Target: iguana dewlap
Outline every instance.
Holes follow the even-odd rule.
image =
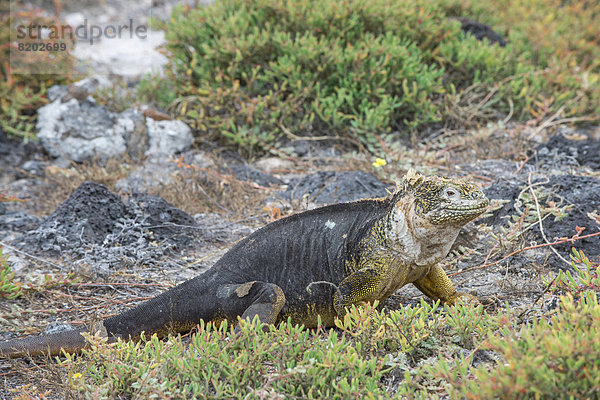
[[[326,206],[280,219],[256,231],[234,246],[208,271],[169,290],[131,309],[96,324],[91,333],[99,332],[113,341],[116,337],[136,339],[143,331],[147,335],[189,331],[201,321],[218,321],[226,319],[235,323],[238,319],[258,317],[264,323],[276,323],[290,319],[292,323],[315,328],[319,315],[324,326],[333,326],[335,317],[344,313],[347,306],[364,301],[384,300],[404,285],[412,283],[428,297],[452,304],[459,296],[443,269],[437,265],[448,253],[462,226],[484,212],[488,204],[487,198],[477,187],[467,181],[422,176],[410,172],[398,186],[396,191],[388,197]],[[85,347],[86,342],[79,330],[38,336],[0,343],[0,356],[10,357],[27,355],[60,354],[62,349],[71,353]]]

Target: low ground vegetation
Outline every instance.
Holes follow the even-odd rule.
[[[555,303],[552,309],[545,308],[543,298],[525,310],[513,310],[509,307],[490,312],[475,302],[462,302],[453,308],[424,300],[392,310],[368,305],[352,308],[344,318],[337,321],[337,328],[308,330],[284,322],[279,326],[266,326],[257,321],[241,323],[241,334],[235,336],[229,325],[200,324],[193,335],[160,341],[155,336],[140,342],[107,344],[104,340],[92,337],[93,346],[81,356],[68,355],[33,371],[36,378],[75,398],[81,395],[106,398],[125,396],[133,398],[315,398],[430,398],[447,394],[454,398],[593,398],[598,396],[600,365],[597,358],[600,311],[598,296],[600,292],[599,265],[589,261],[582,252],[574,251],[571,259],[575,274],[561,273],[547,285],[548,295]],[[3,273],[0,296],[24,296],[12,275]],[[49,290],[48,284],[28,288],[28,292]],[[16,371],[25,367],[22,361],[14,361]],[[75,281],[67,280],[60,284],[77,286]],[[59,381],[48,382],[53,378],[62,377]]]

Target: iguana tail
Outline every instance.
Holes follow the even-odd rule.
[[[80,329],[67,331],[47,335],[26,337],[22,339],[17,339],[4,342],[0,342],[0,357],[22,357],[28,355],[32,356],[47,355],[60,355],[62,349],[69,353],[74,353],[79,351],[86,346],[86,339],[80,334],[86,330]]]
[[[195,278],[173,288],[133,308],[94,324],[93,329],[81,329],[0,342],[0,358],[45,355],[61,355],[63,350],[68,353],[76,353],[88,345],[82,333],[89,332],[108,338],[112,343],[119,337],[127,340],[138,340],[142,331],[148,336],[157,333],[160,337],[173,332],[189,331],[203,318],[209,321],[214,314],[215,300],[214,290],[208,289],[206,284],[203,280]]]
[[[223,278],[213,279],[215,275],[202,275],[185,282],[135,307],[97,323],[91,328],[91,333],[106,337],[112,342],[121,337],[125,340],[138,340],[143,332],[147,337],[153,334],[163,337],[168,334],[192,330],[202,320],[206,321],[226,319],[235,322],[238,316],[251,319],[256,316],[265,323],[275,323],[278,315],[285,302],[285,296],[281,288],[272,283],[253,281],[242,283],[226,283]],[[0,357],[19,357],[27,355],[59,355],[63,350],[68,353],[76,352],[86,347],[87,343],[82,334],[86,330],[78,330],[14,340],[0,343]]]

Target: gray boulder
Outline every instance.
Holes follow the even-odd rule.
[[[186,150],[190,147],[193,141],[193,137],[191,129],[184,122],[177,120],[168,120],[156,121],[147,117],[146,123],[147,133],[149,141],[149,147],[145,154],[147,156],[170,155]]]
[[[136,125],[143,121],[143,116],[135,110],[127,110],[119,114],[112,113],[104,107],[97,104],[89,97],[80,102],[75,97],[63,103],[59,98],[38,110],[38,137],[42,145],[49,154],[54,157],[63,157],[78,162],[94,159],[105,161],[109,158],[122,155],[127,149],[127,142],[135,130]]]
[[[104,86],[101,82],[84,80],[67,87],[59,86],[50,89],[52,102],[38,110],[37,135],[43,147],[51,156],[80,162],[96,159],[103,162],[112,157],[119,157],[126,152],[133,158],[163,156],[168,156],[188,149],[194,140],[191,129],[182,121],[157,121],[146,117],[136,109],[128,109],[118,114],[97,103],[88,95],[98,87]]]

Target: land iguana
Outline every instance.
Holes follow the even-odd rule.
[[[308,328],[316,327],[319,315],[324,326],[334,326],[334,317],[344,315],[346,307],[361,302],[383,301],[406,284],[412,283],[428,297],[452,304],[461,296],[438,263],[448,254],[462,226],[483,213],[487,208],[488,200],[481,190],[467,181],[423,176],[410,171],[388,197],[331,205],[296,214],[273,222],[256,231],[235,245],[207,271],[133,308],[95,324],[91,329],[91,334],[99,334],[114,342],[118,338],[137,340],[141,334],[164,336],[170,333],[189,331],[201,321],[233,321],[258,316],[261,322],[273,324],[290,319],[292,324],[301,324]],[[0,357],[16,357],[28,355],[59,355],[62,351],[75,352],[87,346],[81,330],[76,330],[0,342]]]

